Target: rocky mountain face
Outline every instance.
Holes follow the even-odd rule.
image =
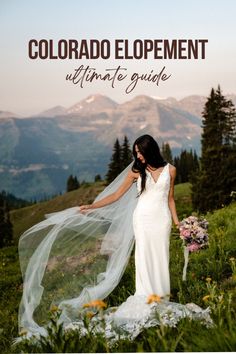
[[[0,190],[4,189],[22,198],[42,198],[65,191],[67,178],[71,174],[75,174],[81,180],[93,180],[96,174],[105,175],[112,151],[113,144],[117,136],[121,142],[126,134],[131,144],[139,136],[147,133],[153,135],[160,143],[168,141],[174,154],[178,154],[181,149],[194,149],[200,154],[201,116],[206,99],[202,96],[189,96],[179,101],[174,98],[158,99],[146,96],[138,96],[131,100],[121,104],[115,102],[106,96],[98,95],[92,95],[68,108],[57,106],[33,116],[25,118],[17,116],[10,112],[0,112]],[[236,103],[236,95],[231,95],[231,99]]]
[[[187,146],[198,150],[199,148],[196,144],[196,138],[198,138],[201,130],[201,118],[190,111],[190,107],[191,103],[178,101],[174,99],[159,100],[146,96],[138,96],[133,99],[122,104],[118,104],[110,99],[100,95],[94,95],[74,105],[66,110],[66,113],[55,116],[59,125],[63,130],[76,132],[93,132],[93,136],[100,142],[106,146],[112,146],[116,137],[123,138],[124,134],[128,135],[130,141],[134,140],[137,136],[147,133],[151,134],[162,141],[168,141],[172,148],[180,149],[184,146],[183,139],[186,141]],[[185,105],[188,106],[188,110],[183,109]],[[197,105],[195,101],[195,105],[194,110],[197,110]]]

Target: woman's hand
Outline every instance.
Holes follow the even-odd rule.
[[[179,231],[180,223],[180,222],[175,222],[175,226]]]
[[[79,213],[80,211],[83,215],[84,214],[91,209],[92,209],[92,208],[91,204],[87,204],[89,205],[83,205],[79,206]]]

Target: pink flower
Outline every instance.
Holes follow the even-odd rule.
[[[181,232],[182,236],[187,237],[189,237],[191,233],[189,232],[191,231],[186,229]]]
[[[200,248],[201,247],[197,244],[194,243],[189,245],[188,244],[187,249],[190,251],[188,252],[193,252],[199,250]]]
[[[196,216],[190,216],[187,218],[183,219],[180,223],[180,227],[179,229],[180,233],[180,237],[184,242],[184,244],[188,249],[191,252],[197,251],[207,245],[208,245],[208,236],[206,224],[208,225],[208,223],[205,219],[194,217]]]

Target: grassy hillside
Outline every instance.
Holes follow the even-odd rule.
[[[60,211],[64,209],[80,205],[86,203],[91,203],[94,199],[104,188],[104,182],[98,182],[94,183],[87,183],[82,185],[78,190],[72,191],[56,197],[48,201],[43,202],[27,207],[11,211],[11,220],[14,226],[14,237],[16,241],[22,233],[33,225],[43,220],[45,214]]]
[[[99,193],[103,190],[105,186],[104,182],[98,182],[94,183],[87,183],[83,185],[77,190],[69,192],[45,202],[38,203],[34,205],[27,207],[11,211],[11,220],[14,226],[14,238],[17,240],[22,233],[33,225],[43,220],[45,214],[63,210],[64,209],[76,206],[83,204],[91,203]],[[191,212],[191,202],[190,191],[191,183],[185,183],[183,184],[176,185],[175,190],[175,197],[178,210],[180,216],[186,215]]]
[[[193,302],[205,308],[210,305],[213,319],[216,325],[213,329],[207,329],[199,324],[183,320],[177,328],[155,328],[147,330],[140,335],[137,341],[131,342],[121,341],[111,350],[115,352],[157,351],[236,351],[236,326],[233,320],[236,309],[236,268],[235,264],[236,252],[235,234],[236,230],[236,203],[224,208],[206,216],[210,224],[209,232],[210,240],[210,247],[198,253],[192,254],[191,253],[186,282],[182,282],[183,253],[181,240],[173,229],[171,240],[170,257],[171,261],[170,266],[172,300],[181,303]],[[77,334],[73,334],[68,341],[56,328],[51,341],[41,346],[34,347],[26,345],[21,348],[10,349],[11,339],[17,336],[17,314],[19,303],[22,293],[22,283],[19,266],[16,246],[19,235],[28,228],[44,218],[44,214],[60,210],[80,204],[92,202],[94,198],[105,186],[100,182],[93,184],[42,203],[10,212],[14,224],[15,246],[10,247],[0,250],[0,292],[1,296],[0,315],[0,353],[7,353],[11,351],[36,352],[106,352],[108,349],[106,341],[102,338],[82,338]],[[109,306],[118,305],[134,292],[134,259],[132,255],[129,264],[119,285],[106,300]],[[175,197],[180,218],[192,212],[189,184],[176,185]]]

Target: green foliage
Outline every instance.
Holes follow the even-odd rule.
[[[161,153],[164,159],[165,160],[172,164],[173,164],[173,159],[171,149],[169,143],[164,143],[162,144]]]
[[[182,219],[190,215],[192,215],[191,214],[193,210],[191,198],[190,193],[191,195],[191,184],[189,183],[183,183],[181,184],[177,184],[175,187],[175,199],[177,207],[178,213],[179,218]]]
[[[96,175],[95,176],[94,181],[97,182],[102,180],[101,176],[102,175],[98,174]]]
[[[12,224],[10,220],[9,210],[8,205],[6,199],[1,196],[0,197],[0,248],[11,245],[13,241],[13,235]]]
[[[224,205],[228,205],[231,201],[231,192],[236,190],[236,177],[235,173],[236,167],[236,112],[233,104],[231,100],[227,100],[221,93],[220,87],[216,90],[212,89],[209,97],[206,102],[203,114],[202,152],[200,167],[199,173],[192,180],[193,186],[192,195],[194,208],[204,213],[210,210],[214,210]]]
[[[120,173],[122,169],[121,152],[121,147],[119,141],[119,139],[116,139],[113,149],[113,153],[112,155],[110,164],[108,166],[108,171],[106,175],[106,179],[108,184],[114,180],[116,176]]]
[[[15,209],[20,208],[33,204],[33,202],[31,202],[15,197],[14,195],[3,190],[0,193],[0,198],[5,200],[7,202],[9,209]]]
[[[18,331],[18,312],[19,304],[22,294],[22,281],[21,276],[18,256],[17,247],[13,246],[9,247],[6,247],[0,250],[0,351],[2,354],[11,352],[10,348],[12,343],[12,338],[17,337]]]
[[[116,139],[113,149],[113,152],[110,163],[108,166],[108,171],[106,175],[106,180],[108,184],[113,181],[132,160],[132,153],[130,149],[128,138],[124,135],[124,140],[122,146],[120,145],[119,140],[120,139]]]
[[[235,241],[236,219],[236,203],[231,203],[230,205],[205,215],[209,223],[209,235],[210,245],[207,249],[191,254],[187,274],[187,282],[182,282],[182,271],[184,262],[183,255],[182,242],[177,232],[173,229],[170,246],[170,264],[172,301],[183,303],[193,302],[204,308],[210,306],[211,314],[216,326],[208,329],[197,322],[192,322],[186,319],[181,320],[176,329],[162,326],[145,330],[134,341],[120,340],[110,347],[102,333],[95,335],[91,333],[84,336],[77,331],[63,332],[57,321],[57,314],[53,311],[51,315],[49,337],[34,342],[23,341],[17,346],[10,347],[12,340],[18,336],[17,321],[17,313],[22,292],[21,278],[16,247],[8,247],[0,250],[0,294],[1,298],[0,311],[0,352],[5,354],[11,352],[21,353],[78,352],[170,352],[175,351],[179,352],[232,351],[236,351],[236,325],[235,321],[236,301],[236,245]],[[111,306],[118,306],[130,295],[134,294],[134,254],[132,254],[128,265],[120,283],[105,301]],[[175,194],[177,209],[181,218],[192,213],[189,182],[175,186]],[[45,212],[53,211],[53,204],[60,208],[58,196],[55,200],[15,211],[15,225],[23,218],[27,218],[27,210],[31,216],[33,209],[37,214],[39,206]],[[73,198],[80,193],[85,194],[90,197],[93,186],[82,191],[75,191],[64,195],[61,207],[68,207],[73,193]],[[86,326],[90,319],[85,319]]]
[[[181,151],[180,155],[174,158],[174,165],[177,169],[176,184],[179,183],[183,183],[191,181],[197,172],[198,174],[199,166],[199,160],[195,150],[193,154],[192,150],[188,151],[184,150],[182,151]]]
[[[80,185],[76,176],[74,176],[70,175],[67,180],[67,192],[69,192],[77,189],[81,186]]]
[[[236,280],[236,254],[235,237],[236,221],[231,221],[236,219],[236,203],[215,212],[205,215],[210,224],[209,234],[210,240],[210,248],[191,254],[186,282],[182,281],[183,256],[182,241],[174,229],[172,233],[170,253],[170,266],[172,290],[172,301],[184,303],[194,302],[204,308],[209,305],[214,323],[213,328],[207,328],[198,322],[193,322],[188,319],[184,319],[174,328],[161,326],[144,330],[134,341],[124,340],[119,340],[113,345],[109,344],[102,333],[95,335],[90,332],[84,336],[78,331],[65,332],[61,330],[60,325],[54,320],[49,323],[52,329],[48,338],[42,338],[38,343],[24,342],[16,349],[25,352],[58,352],[101,352],[166,352],[185,351],[189,352],[196,351],[236,351],[236,324],[234,320],[236,308],[236,292],[235,288]],[[109,306],[116,306],[123,302],[126,298],[134,292],[134,254],[132,254],[130,261],[119,285],[106,300]]]
[[[123,142],[121,149],[121,161],[122,165],[121,167],[121,171],[125,168],[131,163],[133,158],[131,148],[130,150],[130,145],[127,137],[125,134]]]
[[[172,152],[169,144],[167,143],[162,143],[161,153],[165,160],[172,164],[176,167],[177,173],[175,181],[175,184],[190,182],[191,180],[199,170],[199,159],[195,151],[190,150],[190,151],[185,150],[181,150],[180,155],[173,158],[172,156]]]

